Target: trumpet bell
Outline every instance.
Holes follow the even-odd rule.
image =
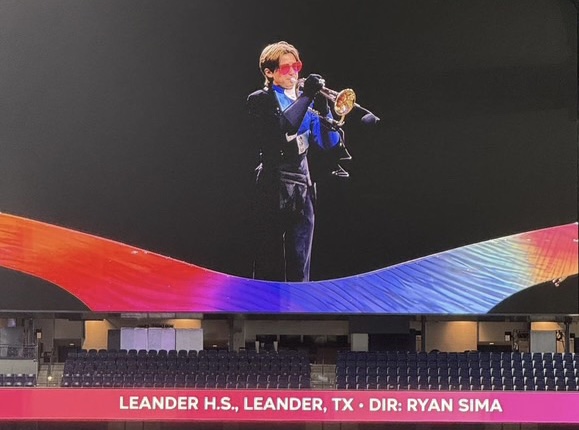
[[[341,126],[344,122],[344,118],[356,105],[356,95],[354,90],[348,88],[338,91],[340,92],[324,87],[319,92],[330,101],[333,105],[334,112],[341,117],[340,121],[337,124]],[[305,79],[301,78],[296,81],[294,88],[296,94],[298,94],[302,91]]]
[[[337,115],[342,116],[346,115],[354,108],[356,101],[356,96],[355,92],[351,89],[347,88],[347,89],[342,90],[335,95],[334,104],[334,109]]]

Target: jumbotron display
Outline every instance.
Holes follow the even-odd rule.
[[[4,102],[0,106],[0,289],[4,310],[139,312],[394,314],[579,313],[577,197],[578,193],[576,108],[577,76],[576,7],[568,1],[462,4],[454,2],[396,1],[380,6],[371,1],[348,2],[337,8],[330,1],[302,2],[282,11],[259,0],[236,2],[172,1],[62,1],[46,6],[37,0],[3,4],[0,74]]]

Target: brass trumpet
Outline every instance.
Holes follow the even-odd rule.
[[[335,113],[341,117],[339,121],[336,122],[335,126],[342,126],[345,121],[345,117],[356,105],[356,95],[354,91],[348,88],[340,91],[335,91],[324,86],[320,91],[321,94],[333,103],[333,109]],[[304,78],[299,78],[295,84],[295,91],[297,95],[302,92],[305,80]]]

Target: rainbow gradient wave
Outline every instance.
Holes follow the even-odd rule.
[[[54,284],[76,297],[93,312],[302,313],[484,314],[507,298],[529,287],[552,280],[563,279],[578,273],[578,224],[574,223],[521,233],[469,245],[359,275],[315,282],[293,283],[262,281],[227,275],[111,240],[33,220],[7,214],[0,214],[0,266],[34,276]]]

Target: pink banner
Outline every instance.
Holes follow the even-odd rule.
[[[422,422],[509,423],[579,423],[579,392],[457,392],[401,391],[231,390],[113,389],[98,389],[0,388],[0,420],[128,421],[194,421],[245,422],[249,421],[322,422]]]

